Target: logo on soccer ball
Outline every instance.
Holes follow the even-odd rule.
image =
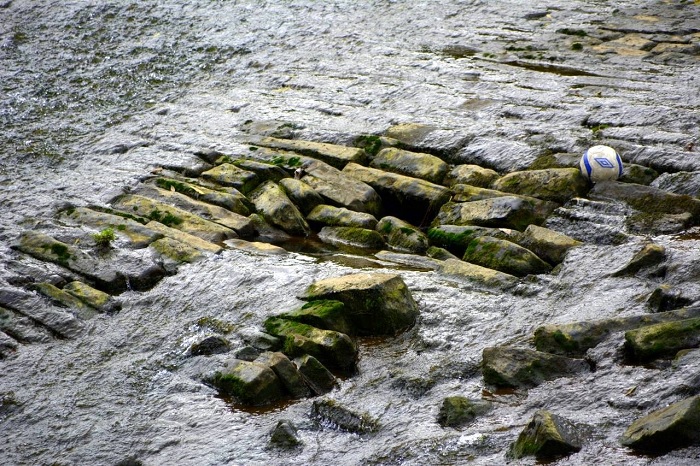
[[[611,168],[615,167],[613,165],[608,159],[604,158],[596,158],[594,159],[601,167],[606,168]]]

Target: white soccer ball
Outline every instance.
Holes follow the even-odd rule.
[[[601,181],[616,180],[622,176],[623,172],[623,164],[619,155],[613,148],[603,145],[597,145],[588,149],[583,155],[580,161],[580,169],[582,174],[591,181],[595,183]]]

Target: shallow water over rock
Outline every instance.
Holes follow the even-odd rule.
[[[400,265],[312,241],[278,240],[289,253],[274,255],[230,249],[180,268],[149,290],[120,293],[121,311],[81,319],[74,338],[66,339],[29,318],[38,333],[26,336],[0,362],[0,421],[6,434],[0,460],[4,464],[113,464],[130,457],[147,464],[504,464],[506,451],[537,410],[545,409],[572,421],[584,434],[582,450],[553,464],[691,464],[700,456],[699,447],[683,448],[656,458],[633,454],[617,442],[627,426],[641,415],[700,392],[697,364],[628,365],[623,353],[624,334],[618,331],[586,354],[593,373],[545,382],[524,392],[485,387],[480,368],[483,348],[499,345],[529,346],[537,326],[648,313],[647,299],[660,286],[692,303],[700,297],[698,251],[700,236],[693,228],[656,236],[632,230],[626,220],[636,211],[624,203],[575,198],[555,210],[544,225],[586,243],[571,250],[553,274],[528,276],[507,289],[479,287],[423,268]],[[599,142],[616,147],[625,162],[635,162],[668,174],[700,171],[698,136],[700,101],[697,78],[700,5],[695,2],[572,2],[554,7],[544,2],[369,2],[361,8],[354,2],[107,2],[14,2],[0,3],[0,122],[0,208],[0,289],[23,289],[34,281],[61,282],[66,271],[9,249],[23,230],[62,233],[72,240],[91,234],[53,216],[65,204],[103,206],[114,196],[134,189],[156,169],[172,167],[202,172],[202,160],[193,153],[214,150],[236,157],[250,152],[250,132],[351,146],[357,136],[390,132],[410,150],[438,155],[451,163],[478,164],[503,173],[527,167],[541,155],[580,152]],[[378,431],[359,434],[342,431],[311,416],[313,399],[248,409],[221,397],[200,379],[232,355],[189,356],[190,345],[211,333],[226,336],[234,350],[247,346],[266,318],[300,306],[297,296],[313,281],[360,271],[399,273],[408,286],[422,313],[415,327],[395,337],[360,339],[358,371],[326,396],[355,412],[365,412],[379,423]],[[495,409],[460,429],[440,427],[436,419],[444,397],[458,395],[492,401]],[[649,240],[667,248],[665,273],[613,277]],[[290,451],[269,446],[270,432],[282,418],[292,420],[303,444]],[[402,123],[415,123],[410,134],[395,129]],[[69,311],[47,305],[42,311]]]

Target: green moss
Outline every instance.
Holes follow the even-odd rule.
[[[235,374],[222,374],[221,372],[217,371],[214,376],[213,381],[214,386],[224,395],[230,395],[239,398],[245,398],[246,394],[245,385]]]
[[[356,138],[354,142],[354,146],[361,148],[370,156],[374,156],[380,151],[382,147],[382,143],[380,137],[372,135],[363,135]]]
[[[148,223],[148,219],[119,211],[107,208],[96,206],[90,206],[90,209],[101,212],[110,214],[124,218],[132,220],[144,225]],[[125,225],[120,225],[116,228],[121,231],[127,228]],[[137,211],[139,207],[134,206],[133,210]]]
[[[564,28],[560,29],[559,28],[556,32],[561,34],[574,36],[583,37],[587,36],[587,35],[586,31],[578,29]]]
[[[158,178],[156,181],[156,185],[164,189],[169,190],[173,190],[191,197],[197,197],[198,193],[190,186],[186,184],[173,180],[162,178]]]
[[[579,43],[580,42],[576,42],[571,45],[571,49],[577,51],[583,50],[583,44]]]
[[[463,254],[470,242],[474,239],[475,231],[470,229],[465,230],[459,233],[455,233],[447,232],[439,228],[432,228],[428,230],[427,235],[432,244],[436,246],[445,248],[449,251],[459,255]]]
[[[59,243],[52,243],[48,248],[50,249],[51,253],[55,255],[59,263],[67,263],[72,257],[70,254],[67,246],[63,244]]]
[[[272,164],[279,166],[283,166],[296,167],[301,165],[301,161],[300,157],[295,156],[289,157],[279,156],[275,156],[272,160]]]
[[[102,247],[105,248],[110,246],[112,241],[116,240],[116,236],[112,228],[106,228],[97,233],[93,234],[92,237],[98,247]]]
[[[403,233],[407,235],[417,234],[416,233],[416,231],[414,229],[407,227],[401,227],[399,230]]]
[[[210,316],[206,316],[201,318],[196,321],[196,325],[201,328],[207,328],[223,334],[227,334],[235,330],[236,326],[228,322],[225,322]]]
[[[163,212],[157,209],[153,209],[148,216],[151,220],[157,221],[167,226],[179,225],[183,223],[183,219],[172,214],[168,212]]]
[[[379,230],[379,231],[384,234],[388,234],[392,231],[393,225],[390,223],[392,222],[384,222],[381,226]]]

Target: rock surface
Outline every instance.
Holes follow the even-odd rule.
[[[568,420],[544,410],[540,410],[536,413],[510,449],[509,456],[516,459],[528,456],[534,456],[540,459],[552,459],[579,451],[582,446],[582,441],[576,427]]]

